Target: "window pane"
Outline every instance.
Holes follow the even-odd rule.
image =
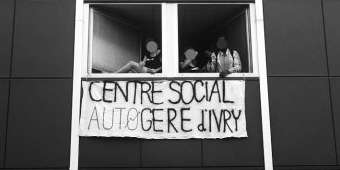
[[[251,63],[249,51],[249,36],[247,24],[249,18],[247,11],[250,5],[232,4],[179,4],[178,8],[179,28],[179,69],[181,73],[190,72],[222,72],[226,73],[239,72],[249,72]]]
[[[91,6],[92,24],[92,39],[90,39],[91,43],[92,69],[92,73],[154,73],[161,72],[161,4],[111,4],[109,5],[95,5]]]

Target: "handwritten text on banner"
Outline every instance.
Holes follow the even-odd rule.
[[[241,80],[154,80],[150,81],[82,81],[83,91],[80,122],[80,136],[128,137],[133,137],[153,139],[176,139],[199,138],[216,138],[239,137],[247,137],[245,111],[245,82]]]

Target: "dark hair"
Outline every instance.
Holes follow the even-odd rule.
[[[149,43],[147,42],[153,41],[157,43],[158,45],[158,41],[156,39],[149,37],[144,39],[144,44]]]
[[[228,40],[226,37],[227,36],[222,35],[220,36],[218,36],[216,43],[216,45],[217,49],[221,49],[228,48],[229,45]],[[217,47],[222,44],[219,43],[221,43],[225,44],[225,47],[221,48],[223,47]],[[225,40],[221,42],[220,40],[222,39]]]
[[[183,49],[183,53],[188,50],[191,49],[195,50],[196,52],[197,50],[191,46],[185,46]]]
[[[228,41],[228,37],[224,34],[220,34],[216,37],[218,38],[223,37],[226,38],[224,39]]]

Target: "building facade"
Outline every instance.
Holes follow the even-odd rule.
[[[76,0],[0,0],[0,17],[2,22],[0,33],[0,169],[68,169],[73,163],[71,159],[71,132],[74,73],[75,40],[76,8]],[[340,23],[338,19],[340,8],[340,0],[263,0],[263,10],[267,72],[272,154],[274,169],[340,169],[340,67],[340,47]],[[216,139],[153,140],[133,138],[105,138],[79,137],[79,169],[250,169],[264,169],[265,163],[261,109],[261,96],[259,76],[251,77],[241,77],[246,81],[245,103],[248,137],[239,139]],[[172,1],[164,1],[170,3],[257,3],[253,0],[236,0],[196,1],[186,0]],[[163,1],[140,1],[86,0],[84,3],[159,3]]]

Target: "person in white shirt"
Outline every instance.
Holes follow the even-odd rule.
[[[224,36],[220,36],[217,40],[215,46],[216,44],[215,51],[213,46],[211,49],[205,51],[204,54],[209,58],[207,63],[204,67],[203,70],[207,72],[217,72],[221,73],[220,76],[223,77],[231,73],[241,72],[242,71],[242,67],[241,60],[239,53],[235,50],[231,50],[228,46],[228,42]]]
[[[237,72],[241,72],[242,68],[241,60],[240,57],[239,53],[235,50],[232,50],[228,48],[228,43],[225,37],[224,36],[220,36],[217,41],[216,44],[218,50],[217,50],[216,54],[217,62],[220,67],[218,71],[224,73],[228,74]]]

